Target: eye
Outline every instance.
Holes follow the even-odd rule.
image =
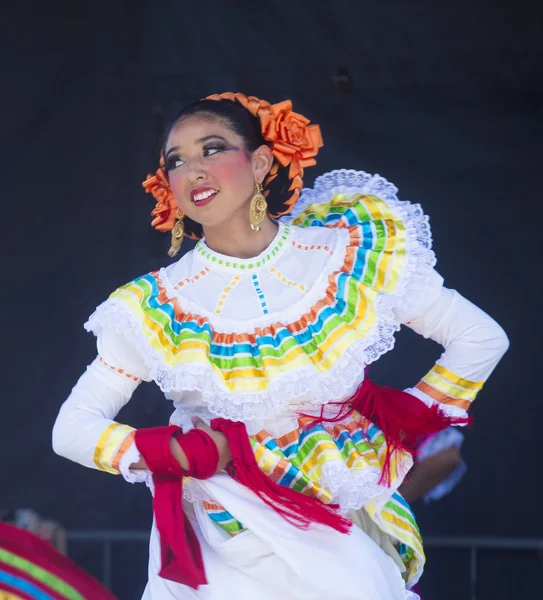
[[[227,149],[225,145],[215,143],[211,145],[207,145],[203,147],[203,153],[204,157],[207,157],[215,155],[226,150]]]
[[[184,161],[177,156],[171,156],[166,160],[165,164],[165,168],[167,172],[173,171],[174,170],[184,165],[185,163]]]

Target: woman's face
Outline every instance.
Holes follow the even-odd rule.
[[[167,140],[164,153],[165,163],[171,189],[180,208],[188,217],[206,227],[212,228],[225,225],[242,211],[246,219],[247,206],[254,192],[256,182],[261,182],[270,168],[273,160],[270,149],[265,145],[252,153],[245,150],[242,138],[233,131],[225,122],[218,119],[211,121],[193,116],[182,121],[173,128]]]

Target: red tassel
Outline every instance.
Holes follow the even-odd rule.
[[[286,520],[298,528],[307,529],[312,523],[319,523],[330,527],[342,533],[348,533],[352,524],[349,519],[343,517],[334,510],[332,506],[325,505],[318,499],[301,494],[287,487],[277,484],[260,470],[256,462],[244,423],[228,421],[224,419],[213,419],[210,426],[217,431],[221,431],[227,438],[232,456],[232,460],[227,469],[231,477],[257,494],[267,505],[271,507]]]
[[[171,426],[136,430],[135,439],[136,446],[153,474],[155,489],[153,504],[157,528],[160,535],[161,563],[160,577],[189,586],[194,589],[207,583],[205,571],[199,542],[190,522],[183,510],[182,477],[186,475],[208,477],[215,473],[218,460],[218,452],[212,439],[205,432],[193,430],[183,436],[180,427]],[[172,437],[176,438],[184,450],[190,464],[189,471],[185,473],[172,455],[169,444]],[[194,460],[197,455],[198,461]]]
[[[471,423],[471,417],[454,417],[446,415],[437,403],[429,407],[416,397],[406,392],[385,386],[378,386],[366,378],[352,397],[347,401],[335,404],[339,407],[338,414],[334,417],[324,417],[324,406],[319,417],[311,417],[310,426],[320,423],[341,421],[355,410],[382,430],[387,446],[381,479],[381,483],[390,484],[390,464],[393,453],[397,450],[407,451],[415,455],[420,438],[426,435],[436,433],[445,429],[452,425],[467,425]]]

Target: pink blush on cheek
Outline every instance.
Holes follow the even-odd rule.
[[[206,170],[212,180],[216,180],[219,184],[226,179],[226,181],[230,181],[247,177],[247,170],[250,164],[250,160],[246,153],[242,151],[228,153],[230,156],[223,156],[224,160],[219,160],[210,165]]]
[[[233,185],[236,186],[237,182],[246,182],[248,178],[248,171],[251,167],[251,160],[247,153],[242,150],[229,150],[216,160],[211,160],[202,166],[201,174],[208,176],[202,182],[202,184],[208,184],[212,186],[216,186],[220,189],[227,188]],[[188,198],[196,182],[188,173],[182,170],[175,172],[170,175],[170,186],[176,198]]]

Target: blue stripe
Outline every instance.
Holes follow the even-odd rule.
[[[10,586],[27,594],[36,600],[54,600],[54,598],[29,582],[4,571],[0,571],[0,582],[3,582]]]
[[[399,493],[395,492],[392,496],[392,500],[398,503],[412,515],[414,515],[410,506],[407,502]]]
[[[289,467],[279,480],[278,483],[283,486],[287,487],[291,487],[292,484],[300,470],[290,464],[289,463]]]
[[[212,512],[212,508],[207,510],[209,517],[215,521],[228,521],[233,519],[235,520],[233,516],[227,511],[226,510],[221,512]]]

